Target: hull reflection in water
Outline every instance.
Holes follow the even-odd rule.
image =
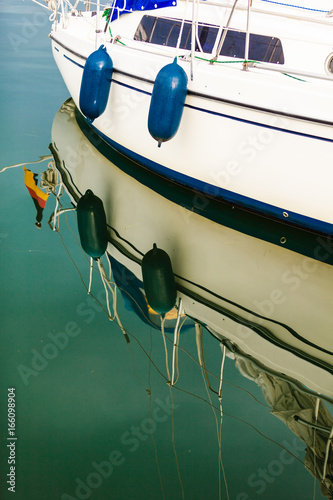
[[[214,222],[214,210],[209,201],[136,165],[107,146],[80,117],[71,99],[62,106],[53,121],[51,150],[63,184],[75,206],[88,189],[102,200],[108,228],[107,260],[112,270],[114,289],[110,284],[102,263],[98,262],[106,291],[112,291],[114,314],[108,314],[117,320],[126,335],[116,308],[117,289],[127,304],[146,323],[165,333],[173,332],[173,348],[166,360],[170,386],[176,383],[178,344],[182,342],[178,332],[195,326],[198,360],[209,383],[205,364],[202,339],[203,331],[207,330],[220,342],[223,354],[221,372],[226,354],[234,360],[241,373],[259,385],[274,414],[284,422],[307,445],[306,466],[320,481],[323,494],[332,499],[332,453],[331,444],[333,420],[322,400],[333,401],[332,370],[333,337],[332,333],[333,267],[329,265],[249,236]],[[142,274],[142,259],[156,245],[170,256],[177,292],[175,307],[162,319],[149,305],[145,296]],[[201,215],[188,209],[202,203]],[[53,225],[58,225],[61,211],[54,214]],[[330,251],[322,241],[321,251]]]

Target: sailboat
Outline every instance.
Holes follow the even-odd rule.
[[[332,46],[333,25],[331,4],[326,0],[314,3],[306,0],[289,3],[276,0],[192,0],[115,0],[108,4],[63,0],[47,0],[53,22],[50,35],[53,55],[67,88],[83,118],[103,140],[124,156],[178,186],[188,189],[194,199],[194,210],[200,212],[202,205],[219,203],[219,213],[226,226],[328,264],[333,262],[333,218],[331,189],[333,173],[331,163],[333,149],[332,108],[333,51]]]

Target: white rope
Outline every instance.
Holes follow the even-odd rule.
[[[224,468],[223,466],[222,457],[222,444],[221,446],[222,438],[222,426],[223,420],[222,397],[222,388],[224,368],[226,355],[226,348],[225,344],[220,344],[222,351],[222,357],[220,375],[220,382],[219,387],[218,396],[220,407],[220,413],[221,417],[220,421],[219,438],[219,462],[221,465],[222,470],[223,474],[225,487],[228,500],[229,500],[229,495],[227,481]]]
[[[178,59],[178,56],[181,40],[185,23],[185,19],[189,0],[186,0],[184,11],[184,13],[181,26],[180,32],[178,38],[176,48],[176,56]]]
[[[93,259],[94,258],[90,257],[90,268],[89,279],[88,294],[90,294],[91,290],[92,283],[92,279],[93,263]]]
[[[314,428],[314,431],[313,436],[314,436],[313,443],[314,463],[314,472],[316,469],[316,458],[317,458],[315,450],[316,448],[316,440],[317,432]],[[320,398],[317,398],[316,400],[315,411],[315,424],[317,424],[317,423],[319,412]],[[313,500],[315,500],[316,496],[316,477],[314,477],[313,497]]]
[[[327,465],[330,449],[330,448],[332,444],[333,431],[333,427],[332,427],[328,440],[327,440],[325,457],[323,471],[322,478],[322,482],[324,482],[325,481]]]
[[[117,309],[117,288],[115,284],[113,288],[111,282],[107,277],[102,263],[99,258],[99,268],[103,284],[106,292],[108,312],[109,312],[109,320],[113,322],[115,318],[118,324],[126,338],[128,337],[126,331],[121,322]],[[108,293],[106,287],[110,288],[113,298],[113,315],[111,315],[109,304]],[[111,277],[111,266],[109,258],[107,257],[109,264],[109,273]]]
[[[111,276],[112,274],[111,263],[110,259],[107,255],[107,259],[109,267],[109,275],[108,279],[110,283],[111,280]]]
[[[174,380],[175,374],[175,370],[176,352],[178,352],[179,336],[179,329],[180,317],[182,300],[180,297],[179,301],[179,305],[177,315],[177,319],[174,331],[173,353],[172,360],[172,371],[171,382],[171,386],[173,386],[175,382]]]
[[[220,344],[223,355],[222,356],[221,368],[220,375],[220,381],[218,395],[219,400],[223,399],[222,398],[222,392],[223,374],[225,361],[226,355],[226,348],[225,344],[221,344],[223,343]]]
[[[221,394],[221,399],[219,396],[220,404],[221,420],[219,425],[216,413],[211,398],[208,388],[212,390],[209,383],[204,357],[203,340],[202,325],[196,322],[195,324],[196,340],[198,358],[206,390],[214,416],[216,424],[217,439],[218,443],[219,452],[218,456],[219,476],[219,500],[221,500],[222,496],[221,487],[221,470],[222,470],[226,492],[228,500],[230,500],[227,482],[222,458],[222,441],[221,437],[222,425],[222,387],[221,380],[223,380],[223,374],[225,358],[226,351],[224,346],[221,366],[220,383],[219,394]]]
[[[108,312],[108,316],[109,320],[113,320],[115,318],[113,317],[112,317],[109,304],[109,299],[105,276],[104,269],[101,264],[100,257],[99,259],[98,257],[97,262],[101,277],[104,288],[105,289],[107,306]]]
[[[4,167],[0,170],[0,174],[1,173],[8,169],[15,168],[29,164],[36,164],[44,161],[49,159],[53,159],[53,157],[52,155],[48,155],[46,156],[41,156],[39,160],[30,162],[26,162],[12,165]]]
[[[178,309],[177,320],[174,332],[173,356],[172,361],[172,371],[171,386],[174,386],[177,381],[179,377],[178,358],[178,348],[179,344],[180,332],[187,318],[186,315],[180,325],[180,316],[181,316],[183,312],[182,304],[182,300],[180,297],[179,302]],[[175,379],[175,370],[177,375]]]
[[[167,372],[168,382],[170,385],[170,380],[171,380],[169,368],[168,353],[166,342],[164,327],[165,320],[165,316],[160,315],[161,321],[161,328],[162,336],[164,344],[165,354],[166,370]]]
[[[58,225],[59,223],[59,218],[58,211],[60,194],[62,190],[63,184],[64,183],[60,182],[58,192],[56,195],[56,203],[54,212],[53,217],[53,230],[54,232],[57,228],[57,215],[58,217]]]
[[[44,8],[48,10],[54,10],[49,8],[51,7],[42,4],[39,2],[35,0],[32,0],[33,2]]]
[[[210,384],[207,371],[205,360],[203,344],[203,335],[202,328],[201,324],[196,322],[195,324],[196,340],[197,350],[199,363],[202,369],[207,382],[207,384],[210,390],[214,392]]]

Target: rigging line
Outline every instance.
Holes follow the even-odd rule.
[[[126,290],[118,285],[118,289],[120,290],[130,297],[136,305],[145,319],[149,324],[149,326],[153,327],[157,329],[158,329],[157,325],[154,324],[151,320],[149,316],[146,311],[144,311],[140,305],[132,295]]]
[[[84,280],[80,271],[70,253],[64,242],[64,240],[59,230],[57,228],[56,231],[59,235],[62,243],[69,257],[77,271],[82,282],[87,291],[88,289],[88,288]],[[103,308],[101,304],[102,310]]]
[[[111,282],[112,273],[111,264],[111,260],[107,257],[108,264],[109,270],[109,274],[108,281]]]
[[[53,159],[53,156],[51,155],[43,155],[45,156],[41,156],[39,160],[30,162],[25,162],[8,166],[4,167],[0,170],[0,174],[1,173],[8,169],[15,168],[30,164],[35,164],[48,160]]]
[[[172,412],[171,416],[172,418],[172,440],[173,448],[175,459],[178,476],[182,495],[182,499],[185,500],[184,490],[182,481],[180,471],[177,453],[175,443],[175,436],[174,415],[174,404],[171,385],[169,383],[170,398],[171,396]]]
[[[258,369],[267,374],[278,378],[286,382],[303,395],[309,398],[313,398],[320,397],[321,400],[331,405],[333,404],[333,399],[321,393],[311,390],[307,388],[297,380],[287,376],[273,369],[270,369],[266,366],[257,360],[248,355],[245,355],[235,344],[231,344],[234,350],[229,349],[231,352],[236,353],[237,357],[243,359],[250,360],[256,367]],[[203,324],[207,332],[216,340],[217,338],[209,329],[206,325]],[[267,406],[259,401],[257,403]],[[215,374],[211,375],[217,378]],[[224,339],[224,341],[228,341],[228,339]],[[230,383],[226,382],[232,385],[234,385]]]
[[[221,417],[220,421],[219,438],[220,445],[219,450],[219,460],[222,469],[225,487],[228,500],[230,500],[226,476],[224,467],[222,459],[222,424],[223,420],[222,397],[222,388],[224,368],[226,355],[226,347],[224,344],[220,343],[220,344],[222,351],[222,356],[220,376],[220,383],[218,396],[220,407],[220,413]],[[219,470],[219,477],[220,475],[220,468]]]
[[[149,356],[148,379],[148,388],[147,392],[149,397],[149,417],[151,436],[154,448],[155,455],[155,459],[158,473],[161,490],[163,498],[163,500],[165,500],[165,496],[163,484],[162,477],[159,465],[157,450],[156,442],[153,436],[153,433],[151,423],[151,417],[152,405],[151,394],[152,390],[151,385],[151,366],[152,356],[153,344],[152,333],[152,329],[150,326],[150,347]]]
[[[91,290],[92,283],[92,279],[93,263],[93,259],[91,256],[90,261],[90,268],[89,279],[88,294],[90,294]]]
[[[220,30],[219,31],[221,30],[220,40],[219,41],[215,55],[211,61],[215,61],[218,57],[222,49],[228,30],[230,23],[232,17],[237,4],[237,0],[235,0],[233,5],[227,22],[225,27],[221,26]]]
[[[100,305],[102,311],[108,316],[109,320],[113,321],[121,330],[124,335],[126,342],[129,343],[128,331],[124,328],[116,311],[115,318],[111,315],[109,307],[108,294],[104,281],[102,274],[101,269],[100,270],[102,280],[106,293],[107,297],[107,301],[108,311],[106,311],[100,301],[90,292],[90,296]],[[87,286],[82,276],[80,271],[72,257],[69,251],[64,242],[64,240],[59,230],[56,230],[60,237],[63,245],[69,257],[77,271],[84,286],[88,292],[89,288]],[[112,291],[113,291],[109,283],[108,285]],[[100,264],[103,270],[104,269],[101,263]],[[114,293],[113,295],[114,301],[115,299]],[[116,321],[113,320],[116,318]],[[105,270],[104,273],[105,276]],[[67,219],[67,214],[66,217]]]
[[[110,314],[108,318],[112,321],[116,319],[121,330],[124,335],[127,342],[129,343],[129,339],[125,329],[122,324],[117,309],[117,287],[115,283],[108,281],[104,267],[100,259],[97,260],[98,263],[102,279],[106,291],[108,310]],[[108,295],[106,285],[110,290],[113,297],[113,310],[114,314],[112,317],[110,312],[109,305]]]
[[[127,330],[127,334],[135,340],[138,344],[141,349],[151,362],[151,363],[159,374],[168,382],[167,378],[157,366],[152,359],[152,358],[149,357],[149,355],[135,335],[131,333]]]
[[[55,230],[59,235],[62,243],[69,257],[77,271],[82,282],[86,290],[88,291],[88,288],[84,280],[80,271],[72,257],[69,251],[64,242],[64,240],[59,230]],[[98,303],[101,308],[101,309],[108,317],[108,313],[104,308],[101,302],[91,293],[90,292],[90,296]],[[117,322],[114,322],[120,329],[121,327]],[[126,333],[128,333],[127,330]]]
[[[63,185],[62,180],[59,185],[58,193],[55,193],[56,203],[53,216],[53,230],[55,230],[57,226],[57,215],[58,217],[58,228],[59,226],[59,218],[58,209],[60,202],[60,196],[62,196],[62,191]]]
[[[164,332],[165,315],[161,315],[161,329],[164,346],[165,352],[165,357],[166,369],[169,385],[171,382],[171,380],[169,368],[168,353],[166,342],[165,331]]]
[[[308,7],[291,4],[281,2],[270,0],[260,0],[264,2],[265,2],[279,5],[289,7],[311,11],[315,12],[326,13],[326,14],[330,12],[327,10],[323,10],[311,8]]]
[[[330,449],[330,448],[332,444],[333,431],[333,427],[332,427],[328,440],[327,440],[325,457],[323,469],[322,478],[322,482],[325,482],[327,466]]]
[[[216,391],[211,387],[208,375],[208,371],[206,367],[204,352],[203,345],[203,340],[202,327],[201,323],[200,323],[196,321],[195,323],[196,341],[199,364],[197,361],[191,354],[186,351],[185,351],[189,356],[194,361],[198,364],[203,367],[205,376],[209,389],[216,394],[218,394],[218,392]],[[213,375],[217,378],[218,378],[215,374]]]
[[[171,386],[173,386],[176,382],[177,381],[179,372],[178,371],[178,351],[179,337],[180,329],[179,327],[181,311],[182,304],[182,300],[180,297],[179,299],[177,317],[176,326],[175,324],[174,333],[173,347],[172,362],[172,369]],[[175,381],[175,365],[177,361],[177,378]]]
[[[270,406],[260,401],[250,392],[244,388],[227,381],[224,381],[224,383],[236,388],[246,393],[250,396],[259,404],[267,408],[271,408]],[[186,353],[194,362],[200,366],[200,363],[185,349],[180,346],[179,345],[179,349],[180,349]],[[205,368],[206,372],[214,377],[219,381],[219,377]],[[216,394],[218,394],[218,392],[211,388],[210,383],[209,386],[210,390]]]
[[[138,373],[138,370],[137,372],[135,361],[132,350],[131,343],[128,343],[129,350],[134,372],[141,385],[146,393],[148,394],[150,400],[150,394]]]
[[[224,415],[234,419],[243,423],[250,427],[262,437],[275,444],[292,456],[300,463],[304,466],[304,462],[282,445],[277,442],[271,438],[262,433],[254,426],[248,422],[240,418],[225,412],[224,411]],[[174,389],[183,392],[200,400],[211,406],[217,410],[220,410],[216,406],[212,405],[206,400],[200,396],[180,388],[179,386],[174,386]]]
[[[179,335],[182,328],[187,318],[188,317],[185,317],[180,325],[178,335],[177,345],[176,354],[176,377],[174,381],[174,385],[178,380],[179,376],[179,372],[178,355],[179,339]]]
[[[212,390],[209,384],[209,381],[203,363],[204,356],[204,352],[202,342],[202,329],[201,324],[197,323],[195,324],[196,332],[196,338],[197,352],[200,363],[200,367],[202,376],[207,394],[209,401],[215,420],[217,437],[219,452],[218,458],[219,478],[219,500],[221,500],[221,493],[222,495],[221,488],[220,461],[221,453],[220,455],[221,445],[221,440],[219,432],[219,427],[215,409],[213,405],[209,389]]]
[[[315,452],[316,441],[317,433],[315,429],[314,428],[313,435],[314,439],[313,440],[314,460],[314,472],[316,469],[316,460],[317,456]],[[317,398],[316,400],[315,411],[315,424],[317,424],[319,411],[320,399],[321,398]],[[313,495],[313,500],[315,500],[316,496],[316,477],[314,476]]]
[[[250,423],[239,417],[237,417],[228,413],[224,412],[224,415],[243,423],[251,428],[262,437],[267,440],[271,442],[287,452],[291,456],[292,456],[300,463],[303,465],[305,464],[295,455],[282,445],[277,442],[271,438],[262,433],[254,426]],[[159,369],[136,337],[127,330],[128,335],[132,337],[138,344],[147,357],[150,359],[151,363],[159,374],[167,381],[167,379],[163,373]],[[183,389],[178,386],[174,386],[174,389],[178,390],[193,397],[202,401],[210,406],[219,412],[219,408],[210,403],[202,397]],[[173,400],[171,390],[171,385],[170,390],[172,402]]]
[[[99,258],[98,257],[97,262],[100,273],[101,279],[105,290],[107,307],[108,313],[108,319],[111,321],[113,321],[115,317],[115,315],[112,316],[110,309],[109,300],[108,290],[105,282],[105,278],[103,274],[103,271],[102,266]]]

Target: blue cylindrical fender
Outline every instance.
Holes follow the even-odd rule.
[[[113,68],[113,62],[107,51],[105,46],[101,45],[98,50],[94,51],[88,58],[85,64],[82,77],[79,100],[79,106],[82,113],[92,121],[103,113],[106,107],[110,90]]]
[[[177,291],[170,259],[168,255],[164,250],[157,248],[156,244],[154,244],[152,249],[145,254],[142,260],[142,272],[144,288],[148,303],[153,310],[163,316],[175,306]]]
[[[107,247],[108,239],[106,217],[102,200],[95,195],[91,190],[87,190],[85,194],[80,199],[77,204],[77,217],[79,234],[82,247],[87,254],[94,259],[99,258],[105,253]]]
[[[177,63],[177,58],[175,58],[173,63],[166,65],[159,71],[154,84],[151,100],[148,118],[148,128],[152,137],[157,140],[159,146],[164,142],[170,140],[176,133],[180,124],[185,102],[187,91],[187,76],[185,72]]]

